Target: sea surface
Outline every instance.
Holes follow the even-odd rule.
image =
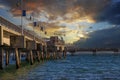
[[[89,54],[79,54],[79,53],[73,56],[68,55],[66,59],[54,60],[49,61],[45,62],[41,65],[37,66],[36,68],[32,70],[24,77],[19,78],[19,80],[120,80],[120,55],[106,54],[99,54],[95,55]]]

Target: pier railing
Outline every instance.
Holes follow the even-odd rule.
[[[19,33],[23,32],[22,31],[22,28],[17,26],[18,25],[16,25],[12,23],[0,16],[0,24],[3,25],[9,29],[13,30]],[[24,35],[33,39],[34,37],[33,38],[34,34],[33,35],[28,32],[28,31],[24,29],[23,31]],[[43,40],[37,37],[34,38],[38,41],[43,41]]]

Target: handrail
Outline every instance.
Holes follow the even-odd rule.
[[[17,26],[17,25],[14,24],[0,16],[0,24],[5,26],[6,27],[15,31],[19,33],[23,32],[22,31],[22,28]],[[23,30],[24,35],[25,35],[33,39],[34,33],[33,35],[28,32],[29,31]],[[37,37],[34,38],[38,41],[43,41],[43,40]]]

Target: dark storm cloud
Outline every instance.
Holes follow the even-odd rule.
[[[109,0],[77,0],[76,4],[75,5],[82,7],[84,12],[87,14],[85,15],[90,15],[95,16],[103,10],[111,1]]]
[[[105,8],[103,12],[99,15],[98,15],[96,19],[98,22],[101,21],[107,21],[112,24],[116,24],[119,25],[120,23],[120,1],[118,2],[117,2],[109,4],[109,6]]]
[[[27,13],[31,13],[33,11],[37,13],[38,14],[42,11],[44,11],[48,13],[49,14],[49,18],[51,19],[55,19],[59,16],[63,17],[65,19],[73,19],[71,20],[78,18],[89,16],[91,19],[97,16],[97,14],[101,12],[110,2],[112,0],[23,0],[23,8],[24,8],[29,12]],[[17,1],[20,1],[18,0],[2,0],[7,3],[5,4],[10,7],[11,7],[11,8],[10,12],[11,11],[13,15],[19,14],[20,12],[16,6]],[[66,14],[68,14],[69,13],[73,14],[72,17],[68,16],[67,18],[65,15]]]
[[[74,44],[78,45],[79,47],[86,48],[120,48],[120,26],[119,26],[109,29],[102,30],[96,31],[90,34],[89,33],[89,38],[85,40],[85,39],[79,41]]]

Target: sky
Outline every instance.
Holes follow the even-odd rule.
[[[82,46],[83,44],[83,42],[87,44],[84,45],[91,43],[90,40],[93,39],[95,39],[92,41],[96,44],[98,43],[94,40],[98,40],[95,38],[101,37],[102,39],[103,35],[110,35],[110,33],[107,33],[109,30],[114,30],[110,32],[113,34],[112,32],[117,29],[113,29],[117,26],[117,28],[120,24],[120,0],[22,0],[22,4],[21,4],[21,0],[0,0],[0,16],[1,16],[17,25],[21,25],[21,9],[26,10],[26,14],[27,13],[23,20],[25,22],[22,24],[24,27],[24,28],[33,32],[34,30],[35,35],[37,35],[41,37],[45,37],[48,38],[53,35],[58,35],[64,39],[66,43],[73,43],[78,44]],[[39,26],[33,28],[33,22],[36,21]],[[111,39],[116,35],[120,34],[119,30],[118,33],[111,36]],[[40,28],[41,26],[44,27],[44,31],[41,31]],[[104,34],[100,35],[97,34],[102,33],[104,32]],[[104,39],[106,40],[107,39],[105,37],[103,40],[104,43]],[[31,21],[30,19],[30,15],[32,19]],[[44,32],[47,32],[47,34],[44,34]],[[97,35],[99,36],[94,36]],[[118,38],[120,37],[115,37]]]
[[[86,48],[120,48],[120,41],[119,43],[120,39],[120,26],[115,26],[117,27],[114,27],[107,29],[95,31],[90,34],[89,33],[89,38],[85,39],[82,39],[74,43],[77,47]]]

